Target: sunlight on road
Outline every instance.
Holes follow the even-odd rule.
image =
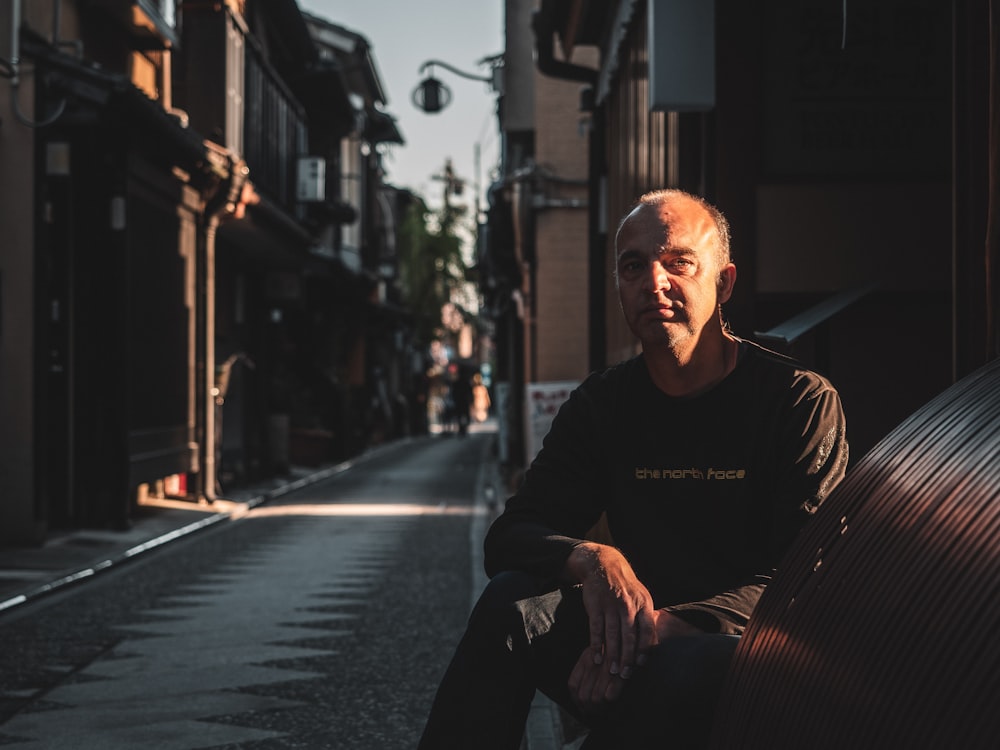
[[[252,508],[246,503],[217,499],[210,503],[154,498],[144,498],[140,504],[155,507],[202,511],[227,516],[230,520],[275,517],[310,516],[353,517],[375,517],[435,515],[466,516],[482,516],[489,512],[486,507],[446,502],[432,503],[364,502],[343,502],[277,505],[259,505]]]
[[[233,518],[254,518],[284,516],[405,516],[428,515],[459,515],[469,516],[485,514],[486,508],[464,505],[432,504],[374,503],[338,503],[334,504],[308,504],[257,507],[242,513],[237,511],[232,514]]]

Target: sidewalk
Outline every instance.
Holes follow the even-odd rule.
[[[317,469],[293,468],[288,476],[229,493],[226,498],[209,503],[151,499],[137,507],[128,530],[86,529],[52,532],[42,547],[0,547],[0,616],[11,610],[86,579],[102,571],[121,564],[162,545],[243,513],[255,506],[348,469],[353,461]]]

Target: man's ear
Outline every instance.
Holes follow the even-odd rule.
[[[723,304],[729,300],[732,294],[737,275],[736,266],[732,263],[727,263],[720,271],[717,284],[719,304]]]

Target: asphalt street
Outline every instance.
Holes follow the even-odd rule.
[[[343,472],[265,503],[76,586],[0,615],[0,745],[51,750],[187,749],[368,748],[414,748],[439,679],[462,631],[472,602],[485,582],[478,557],[489,514],[487,502],[494,490],[486,479],[495,435],[482,433],[462,437],[428,437],[396,444]]]

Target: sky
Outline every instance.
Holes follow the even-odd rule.
[[[428,0],[418,3],[405,0],[297,0],[301,9],[364,36],[369,42],[388,100],[384,109],[395,118],[406,144],[393,146],[384,161],[389,183],[419,193],[432,206],[441,204],[444,183],[432,178],[442,173],[446,158],[451,158],[455,174],[469,186],[461,200],[471,206],[476,181],[480,182],[480,193],[483,197],[499,160],[500,147],[496,114],[496,96],[485,82],[465,79],[441,67],[434,67],[434,75],[452,91],[451,105],[436,114],[425,114],[412,103],[411,94],[423,77],[418,70],[426,60],[440,60],[468,74],[489,76],[489,66],[477,66],[479,60],[503,52],[503,0]],[[477,142],[480,147],[480,165],[477,174],[475,154]]]

